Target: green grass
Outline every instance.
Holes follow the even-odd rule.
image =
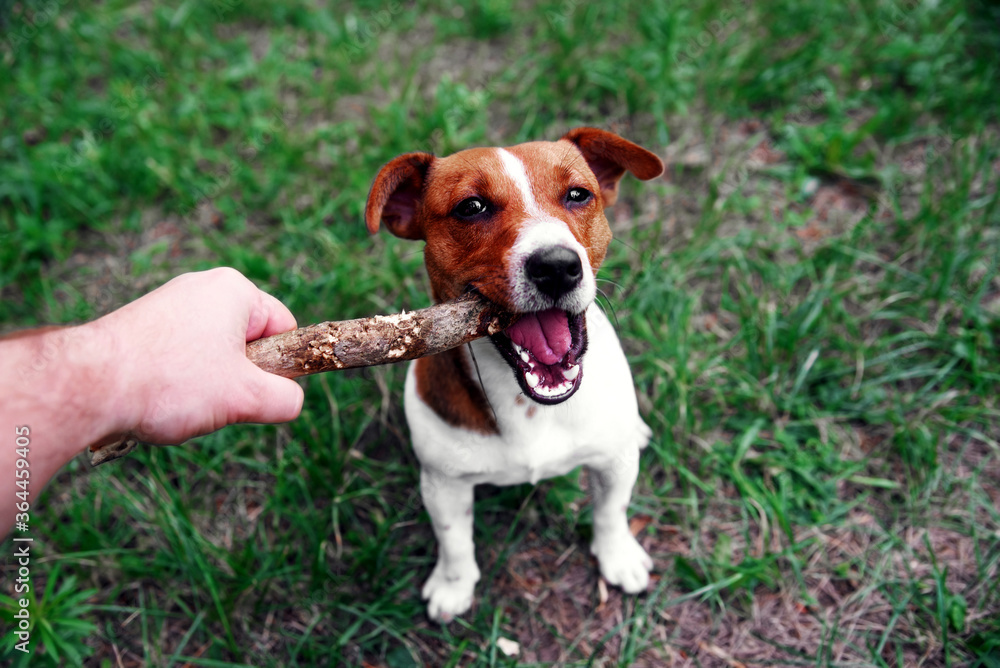
[[[416,490],[417,472],[400,406],[403,366],[309,377],[302,417],[281,427],[232,427],[181,448],[148,449],[98,470],[73,461],[33,509],[36,545],[35,662],[173,665],[515,665],[497,646],[498,637],[520,642],[522,663],[574,665],[717,665],[733,659],[756,665],[1000,665],[1000,409],[1000,250],[997,8],[976,2],[624,2],[363,2],[335,9],[251,0],[136,4],[0,2],[0,317],[3,329],[97,317],[183,271],[232,265],[287,303],[303,323],[418,307],[428,302],[418,245],[365,234],[361,216],[369,183],[380,165],[398,153],[551,138],[580,123],[613,129],[667,157],[668,177],[652,184],[624,183],[622,200],[610,214],[616,234],[600,283],[632,364],[644,415],[655,432],[632,505],[660,576],[648,596],[600,599],[596,569],[585,551],[591,526],[585,475],[477,493],[476,540],[482,575],[475,609],[445,629],[427,622],[418,592],[435,559],[433,538]]]

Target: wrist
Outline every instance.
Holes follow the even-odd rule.
[[[120,365],[120,345],[114,332],[100,319],[91,322],[50,333],[55,340],[47,348],[61,347],[62,366],[52,369],[52,396],[60,414],[65,415],[66,423],[74,426],[74,433],[66,435],[77,447],[77,452],[93,443],[127,431],[131,428],[130,417],[132,412],[126,398]]]

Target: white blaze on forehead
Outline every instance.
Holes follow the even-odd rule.
[[[542,215],[533,195],[530,182],[524,166],[520,159],[505,149],[499,148],[497,150],[506,175],[514,182],[521,193],[527,210],[529,215],[538,216]]]

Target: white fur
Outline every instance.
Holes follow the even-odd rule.
[[[508,151],[498,147],[497,151],[505,172],[514,182],[521,193],[524,200],[525,208],[530,217],[541,217],[543,214],[536,202],[526,170],[521,160]]]
[[[523,267],[525,262],[534,251],[547,247],[558,246],[567,248],[577,254],[584,269],[581,282],[576,288],[554,301],[548,296],[540,292],[537,287],[527,276],[523,270],[512,269],[508,272],[510,284],[510,294],[515,305],[523,312],[538,311],[553,307],[578,314],[594,301],[596,293],[596,281],[590,269],[590,264],[584,248],[573,236],[564,222],[551,217],[547,217],[524,226],[508,256],[507,265],[513,268]]]
[[[486,435],[447,425],[417,394],[414,367],[410,366],[405,389],[405,408],[416,453],[421,463],[421,492],[439,543],[438,563],[422,591],[431,618],[444,623],[469,609],[478,574],[472,538],[472,492],[474,484],[512,485],[564,474],[583,464],[591,469],[595,494],[593,554],[597,557],[603,577],[632,594],[646,589],[652,562],[629,531],[626,511],[638,470],[639,450],[645,446],[652,432],[639,416],[630,370],[610,323],[593,303],[586,312],[589,347],[583,361],[583,379],[576,394],[563,403],[551,406],[537,404],[523,396],[510,368],[489,340],[481,339],[470,344],[482,377],[484,391],[496,414],[500,434]]]

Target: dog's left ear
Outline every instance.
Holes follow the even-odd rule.
[[[608,131],[589,127],[580,127],[569,131],[561,138],[575,144],[581,152],[599,182],[604,206],[611,206],[617,199],[619,181],[627,170],[641,180],[648,180],[660,176],[664,169],[663,162],[653,153]]]
[[[435,157],[431,154],[417,152],[400,155],[384,165],[376,177],[369,192],[365,213],[366,227],[371,234],[377,233],[382,222],[392,234],[402,238],[420,240],[425,237],[417,216],[427,172]]]

